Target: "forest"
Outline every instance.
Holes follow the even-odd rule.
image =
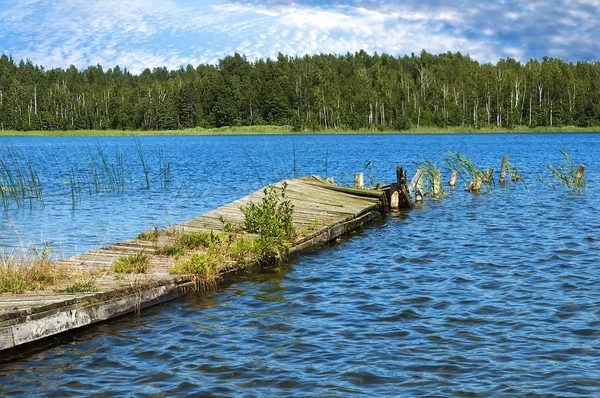
[[[295,130],[401,130],[430,127],[468,126],[477,129],[495,128],[576,126],[581,127],[600,126],[600,62],[568,62],[555,58],[531,59],[525,64],[510,58],[499,60],[496,64],[480,63],[461,53],[430,54],[426,52],[396,57],[384,54],[371,54],[361,51],[353,54],[339,55],[325,54],[291,57],[281,54],[275,59],[261,59],[251,62],[238,53],[220,60],[216,65],[188,65],[175,70],[159,67],[146,69],[138,76],[118,66],[105,70],[99,64],[79,71],[73,64],[67,69],[46,69],[27,60],[16,61],[9,55],[0,55],[0,130],[170,130],[200,127],[204,128],[259,125],[290,125]]]

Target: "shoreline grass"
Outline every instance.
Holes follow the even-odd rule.
[[[398,134],[402,135],[421,134],[495,134],[560,133],[600,133],[600,126],[584,127],[569,126],[553,127],[539,127],[517,126],[511,129],[494,127],[492,126],[480,129],[467,126],[459,126],[443,128],[439,127],[428,127],[412,128],[408,130],[389,130],[367,129],[354,130],[346,129],[334,129],[314,131],[310,130],[294,131],[291,126],[237,126],[217,128],[197,128],[178,130],[159,130],[155,131],[143,130],[106,130],[28,131],[0,130],[0,136],[53,136],[57,137],[70,136],[167,136],[196,135],[215,136],[238,135],[310,135],[314,134],[333,135],[359,135],[364,134],[387,135]]]

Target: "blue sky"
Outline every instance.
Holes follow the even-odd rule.
[[[511,57],[521,61],[545,56],[558,57],[568,61],[600,59],[600,0],[506,0],[502,1],[400,0],[303,0],[226,1],[220,0],[0,0],[0,53],[11,54],[16,60],[28,59],[47,68],[75,66],[79,68],[99,64],[106,68],[118,65],[138,74],[146,67],[167,66],[170,70],[186,64],[213,63],[234,52],[243,53],[250,60],[277,56],[279,52],[289,55],[324,53],[343,54],[360,50],[398,55],[417,53],[424,49],[431,53],[460,51],[481,62],[496,62],[499,58]]]

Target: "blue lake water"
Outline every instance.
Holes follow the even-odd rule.
[[[39,204],[8,208],[2,216],[2,242],[8,249],[51,240],[61,256],[131,237],[155,223],[161,227],[204,213],[294,172],[299,175],[316,174],[333,176],[338,183],[350,182],[353,173],[360,171],[384,183],[394,180],[396,162],[414,172],[413,160],[430,159],[443,166],[441,159],[451,151],[458,151],[480,166],[499,168],[503,154],[519,166],[529,190],[519,183],[495,188],[495,195],[471,195],[458,188],[442,201],[429,201],[412,211],[395,213],[338,243],[298,257],[282,269],[239,282],[208,297],[189,296],[142,312],[140,317],[126,316],[45,342],[0,363],[0,395],[49,396],[181,395],[246,396],[401,396],[408,395],[477,396],[534,394],[564,396],[600,395],[600,216],[599,212],[600,134],[509,135],[397,135],[213,137],[141,137],[139,142],[150,170],[151,189],[144,189],[133,138],[11,138],[3,143],[27,152],[45,184],[43,209]],[[99,146],[108,154],[120,149],[126,155],[131,179],[124,192],[83,193],[74,210],[64,171],[56,170],[64,158],[75,164]],[[586,165],[586,177],[596,181],[580,194],[550,189],[535,181],[536,172],[544,174],[544,163],[560,163],[563,144],[574,162]],[[171,185],[160,188],[157,155],[159,148],[171,166]],[[363,170],[369,160],[374,170]]]

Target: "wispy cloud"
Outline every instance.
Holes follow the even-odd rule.
[[[117,65],[139,72],[147,67],[165,66],[175,68],[188,63],[213,63],[234,52],[244,53],[250,59],[274,57],[280,52],[290,55],[354,52],[360,50],[398,55],[425,50],[434,53],[449,51],[467,53],[481,62],[494,62],[508,56],[524,61],[532,57],[552,56],[572,60],[595,60],[600,53],[599,34],[600,2],[596,0],[557,0],[551,4],[538,0],[509,0],[494,2],[467,0],[458,3],[435,0],[353,0],[349,1],[317,0],[292,1],[278,0],[252,2],[215,0],[198,2],[190,0],[104,0],[100,2],[84,0],[21,0],[0,3],[0,52],[11,53],[15,59],[29,59],[48,68],[74,65],[79,68],[98,63],[106,67]]]

